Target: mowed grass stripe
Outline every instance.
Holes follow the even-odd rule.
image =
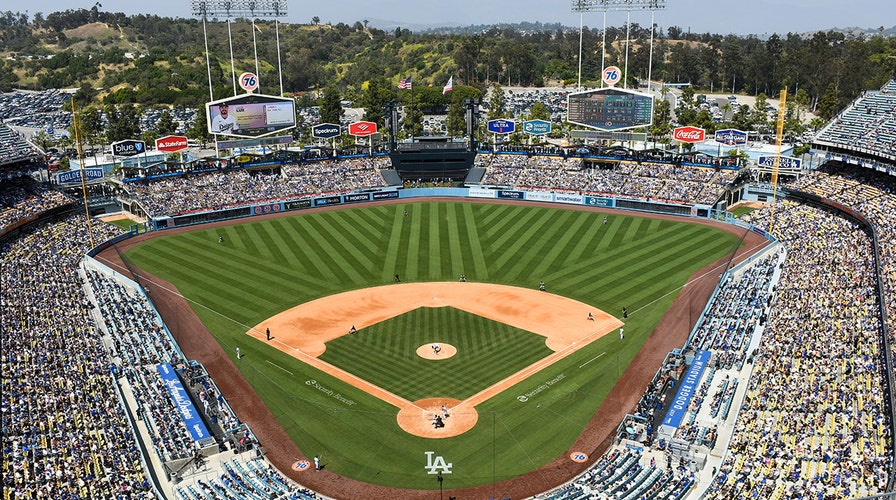
[[[570,228],[570,232],[577,236],[574,246],[562,255],[565,262],[577,262],[585,254],[587,246],[600,239],[599,233],[600,225],[598,214],[594,214],[586,217],[578,217],[574,226]]]
[[[387,242],[384,262],[381,274],[381,281],[385,282],[392,278],[393,271],[397,269],[397,261],[402,250],[409,247],[411,243],[406,243],[403,234],[405,228],[402,223],[403,217],[398,209],[392,216],[392,221],[391,228]]]
[[[441,266],[441,242],[443,241],[441,235],[442,222],[440,213],[444,205],[440,203],[435,204],[428,204],[424,207],[428,210],[428,225],[426,228],[428,235],[428,247],[426,251],[429,258],[427,264],[427,279],[433,281],[438,280],[443,276]]]
[[[572,245],[577,243],[582,237],[581,229],[587,222],[588,219],[577,214],[572,211],[558,211],[559,216],[546,234],[549,244],[545,252],[540,255],[539,260],[542,265],[546,267],[559,267],[565,255],[569,253]]]
[[[694,236],[688,232],[675,233],[668,241],[670,245],[660,248],[650,245],[639,246],[627,245],[625,249],[619,249],[614,257],[607,260],[613,264],[614,269],[608,269],[604,266],[595,265],[590,266],[584,261],[578,274],[569,274],[564,280],[570,287],[579,288],[612,289],[624,283],[635,281],[642,275],[650,275],[662,280],[662,275],[656,271],[665,263],[671,263],[680,266],[688,261],[687,252],[681,251],[681,246],[677,244],[687,242],[696,246]]]
[[[377,245],[367,235],[366,226],[366,222],[359,218],[351,215],[361,211],[345,210],[333,212],[331,232],[336,240],[340,238],[344,238],[343,246],[350,246],[354,248],[365,256],[377,253]],[[371,267],[374,264],[368,259]]]
[[[467,277],[481,281],[487,281],[489,278],[488,266],[483,251],[482,245],[479,238],[479,231],[477,231],[477,212],[473,210],[473,204],[461,204],[463,216],[462,220],[466,229],[466,234],[473,266],[473,273]]]
[[[459,224],[456,223],[452,224],[447,224],[448,246],[449,250],[448,257],[450,260],[450,267],[455,275],[465,272],[465,260],[468,255],[469,249],[469,245],[466,241],[462,242],[461,239]],[[458,204],[450,204],[446,206],[448,218],[456,221],[464,215]]]
[[[239,225],[225,226],[223,229],[225,239],[224,246],[231,246],[238,249],[247,255],[251,255],[255,258],[263,257],[270,258],[272,254],[266,249],[257,245],[258,241],[249,236],[249,227],[253,224],[241,224]]]
[[[325,267],[323,274],[331,274],[336,281],[342,282],[346,281],[357,284],[363,280],[358,269],[347,265],[343,255],[325,235],[327,225],[320,217],[314,218],[303,218],[303,227],[308,235],[307,244],[318,254],[320,263]]]
[[[492,268],[502,276],[502,281],[506,281],[503,277],[507,271],[506,265],[521,257],[517,254],[533,235],[533,226],[537,225],[543,213],[539,209],[515,213],[513,218],[501,226],[501,230],[495,239],[489,243],[493,248],[500,249],[498,255],[493,258]],[[540,245],[533,245],[525,250],[537,251]]]
[[[360,283],[362,280],[361,274],[367,275],[374,267],[373,261],[368,257],[368,253],[360,248],[361,243],[357,236],[349,227],[345,227],[346,231],[340,231],[338,227],[341,218],[333,215],[343,212],[328,212],[329,217],[322,218],[321,233],[325,235],[327,243],[331,246],[336,253],[333,257],[337,256],[348,263],[350,268],[359,271],[363,270],[365,272],[356,274],[353,278]]]
[[[524,278],[531,279],[536,279],[530,270],[545,267],[546,254],[557,251],[562,251],[574,236],[567,231],[565,222],[571,214],[565,211],[553,210],[544,212],[543,216],[532,227],[517,244],[521,251],[516,263],[503,274],[509,282]]]
[[[266,224],[251,224],[247,229],[257,235],[258,242],[263,244],[262,246],[268,249],[272,260],[279,262],[287,263],[289,260],[287,256],[292,253],[284,239],[280,235],[275,221],[266,221]]]
[[[419,205],[415,204],[409,208],[409,218],[414,220],[408,224],[409,232],[406,242],[405,251],[401,259],[397,261],[395,270],[407,274],[409,279],[418,280],[422,273],[421,268],[420,261],[423,257],[421,254],[421,234],[424,225],[421,220],[424,220],[422,211]]]

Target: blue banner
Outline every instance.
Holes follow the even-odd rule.
[[[200,441],[212,437],[202,420],[197,409],[188,396],[172,366],[168,363],[156,365],[156,366],[174,404],[177,408],[182,420],[186,425],[194,441]]]
[[[514,199],[520,200],[524,199],[524,192],[519,191],[499,190],[498,189],[497,194],[497,198]]]
[[[57,182],[60,184],[81,183],[81,174],[82,170],[72,170],[65,172],[59,173],[57,177]],[[86,181],[91,181],[101,179],[104,177],[104,172],[102,168],[87,168],[83,170],[86,174]]]
[[[606,207],[613,207],[613,199],[609,198],[598,197],[588,196],[584,196],[584,204],[589,206]]]
[[[398,191],[387,191],[383,192],[374,192],[372,196],[374,200],[385,199],[398,198],[399,196]]]
[[[679,390],[670,405],[662,425],[671,427],[677,429],[686,413],[692,397],[697,390],[697,386],[708,363],[711,357],[711,352],[706,350],[699,350],[694,358],[692,363],[683,379],[680,382]]]
[[[348,194],[343,196],[345,203],[362,202],[370,200],[370,193],[362,193],[360,194]]]
[[[337,205],[342,203],[341,196],[330,196],[328,197],[318,198],[314,199],[314,207],[320,206],[333,205]]]

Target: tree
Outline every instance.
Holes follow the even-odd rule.
[[[106,113],[109,121],[109,125],[107,129],[107,136],[109,141],[114,142],[124,140],[137,138],[140,134],[139,120],[137,111],[134,106],[130,104],[126,104],[119,107],[107,106]]]
[[[362,94],[359,105],[365,109],[364,119],[373,122],[377,123],[381,129],[384,125],[384,120],[383,109],[386,103],[395,99],[395,95],[388,81],[383,77],[379,77],[371,80],[367,83],[367,87]]]
[[[449,104],[447,116],[447,131],[449,136],[454,137],[464,136],[466,131],[465,110],[463,105],[460,99],[455,99]]]
[[[155,128],[156,133],[160,136],[170,135],[176,132],[178,125],[174,120],[172,115],[169,110],[165,109],[161,114]]]
[[[491,90],[489,98],[489,109],[488,120],[506,117],[505,105],[505,101],[502,87],[498,84],[495,84]]]
[[[202,146],[205,147],[205,144],[211,140],[211,135],[208,131],[207,117],[204,108],[200,108],[198,111],[196,120],[194,122],[192,127],[188,130],[186,134],[188,138],[200,141]]]
[[[334,86],[330,86],[325,89],[320,108],[321,119],[322,123],[328,123],[339,124],[343,113],[343,108],[341,102],[340,92]]]
[[[550,120],[550,111],[544,103],[540,102],[536,102],[529,108],[529,113],[528,120]]]
[[[312,24],[314,25],[318,25],[320,24],[320,20],[319,16],[313,16],[312,19]]]

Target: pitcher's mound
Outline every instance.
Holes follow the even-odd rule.
[[[401,409],[397,416],[397,422],[402,429],[410,434],[426,438],[444,438],[457,436],[473,428],[478,420],[478,413],[474,408],[462,405],[460,401],[450,398],[428,398],[416,401],[411,406]],[[437,414],[440,418],[443,426],[437,428],[434,424],[434,418]],[[445,405],[449,416],[445,418],[441,406]]]
[[[449,358],[453,356],[457,353],[457,348],[449,344],[441,343],[429,343],[418,347],[416,351],[417,355],[425,359],[436,360]],[[438,352],[434,349],[434,345],[438,345]]]

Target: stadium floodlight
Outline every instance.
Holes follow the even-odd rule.
[[[280,93],[283,94],[282,70],[279,40],[279,24],[276,19],[288,15],[287,0],[191,0],[191,14],[202,19],[206,49],[207,69],[209,81],[210,99],[214,100],[211,77],[207,35],[205,23],[208,18],[223,17],[227,19],[228,27],[228,38],[230,42],[231,68],[234,95],[236,95],[236,81],[230,24],[230,18],[250,18],[252,23],[253,45],[255,53],[256,76],[259,71],[255,36],[256,32],[255,19],[261,17],[274,18],[277,39],[278,71],[280,75]]]
[[[250,18],[261,17],[287,17],[287,0],[191,0],[191,12],[194,17],[222,17],[229,18],[246,17]]]
[[[613,11],[658,10],[664,10],[666,5],[665,0],[572,0],[572,11],[581,13],[586,12],[609,12]]]
[[[602,50],[601,71],[605,67],[606,45],[606,12],[628,12],[630,17],[631,11],[651,11],[651,44],[650,49],[651,53],[649,66],[652,70],[653,30],[654,26],[653,13],[658,10],[664,10],[666,6],[666,0],[571,0],[571,11],[580,13],[580,27],[578,81],[577,90],[581,91],[582,40],[583,36],[583,16],[585,12],[603,12],[603,27]],[[630,23],[628,18],[626,24],[627,29],[626,40],[626,63],[624,84],[627,84],[628,31]],[[648,76],[648,88],[650,84],[650,76]]]

